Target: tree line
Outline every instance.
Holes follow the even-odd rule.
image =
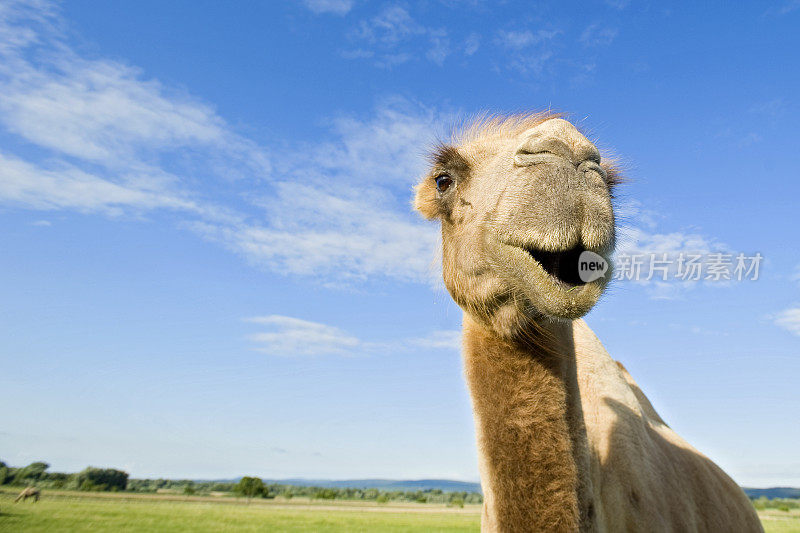
[[[65,489],[91,491],[126,491],[128,483],[128,473],[116,469],[88,467],[81,471],[76,473],[47,472],[49,464],[42,462],[35,462],[23,467],[12,467],[0,460],[0,485],[35,486],[42,488]]]
[[[390,501],[445,504],[455,506],[483,503],[481,493],[461,491],[443,491],[439,489],[432,489],[409,491],[368,488],[339,488],[293,485],[265,482],[258,477],[246,476],[237,481],[207,481],[160,479],[130,479],[128,473],[117,469],[89,467],[76,473],[48,472],[49,464],[39,461],[23,467],[13,467],[0,460],[0,486],[35,486],[41,489],[51,489],[148,493],[167,492],[191,495],[212,495],[244,497],[248,500],[255,498],[272,499],[278,497],[286,499],[297,497],[327,500],[359,500],[385,503]],[[771,498],[762,495],[750,498],[757,509],[777,509],[787,511],[800,508],[800,500],[792,498]]]
[[[246,476],[235,482],[158,479],[130,479],[128,473],[117,469],[88,467],[77,473],[48,472],[49,466],[46,462],[36,462],[24,467],[12,467],[0,460],[0,485],[25,486],[36,486],[40,488],[92,491],[122,491],[142,493],[170,492],[191,495],[233,495],[248,499],[257,498],[272,499],[278,497],[286,499],[298,497],[327,500],[359,500],[383,503],[391,501],[425,503],[437,503],[457,506],[482,503],[483,499],[481,493],[461,491],[443,491],[439,489],[408,491],[367,488],[337,488],[293,485],[265,482],[258,477]]]

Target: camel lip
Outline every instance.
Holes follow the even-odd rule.
[[[552,279],[556,284],[564,288],[571,290],[576,287],[582,286],[588,283],[582,280],[579,274],[579,259],[581,254],[588,249],[579,244],[568,249],[560,251],[547,251],[532,247],[521,247]]]

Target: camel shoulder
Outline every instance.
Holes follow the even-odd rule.
[[[623,377],[636,398],[643,413],[646,417],[652,421],[657,422],[666,426],[667,425],[658,414],[653,406],[621,361],[614,361],[621,372]]]
[[[576,320],[574,327],[574,340],[581,393],[589,403],[597,403],[596,409],[610,402],[623,405],[646,420],[653,423],[666,425],[641,389],[623,364],[612,358],[599,339],[583,320]]]

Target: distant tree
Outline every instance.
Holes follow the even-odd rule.
[[[337,489],[325,488],[327,489],[320,489],[315,492],[314,497],[320,499],[331,499],[329,500],[335,499],[337,495]]]
[[[126,472],[114,469],[105,469],[89,467],[74,475],[74,485],[80,490],[119,491],[123,491],[127,489],[128,475]]]
[[[19,483],[34,482],[38,481],[42,478],[49,466],[49,464],[44,462],[35,462],[23,468],[17,469],[15,476],[15,482]]]
[[[457,507],[462,508],[464,507],[464,501],[461,497],[457,497],[450,500],[450,504]]]
[[[187,495],[192,495],[196,494],[196,490],[193,482],[189,481],[184,487],[183,492]]]
[[[389,497],[386,493],[381,493],[381,494],[377,496],[376,501],[378,503],[382,503],[380,504],[386,503],[389,501]]]
[[[235,485],[234,490],[235,493],[246,498],[248,502],[251,498],[265,494],[266,490],[264,483],[260,478],[245,476]]]

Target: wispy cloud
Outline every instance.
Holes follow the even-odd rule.
[[[765,11],[764,15],[774,15],[781,16],[786,15],[800,9],[800,0],[785,0],[778,5],[771,7]]]
[[[611,7],[620,10],[624,9],[630,4],[630,0],[605,0],[605,3]]]
[[[313,12],[318,14],[327,13],[338,15],[346,15],[352,8],[354,3],[353,0],[303,0],[304,5]]]
[[[161,208],[195,211],[199,207],[183,193],[172,191],[158,182],[157,176],[131,176],[116,183],[89,173],[62,161],[49,168],[43,168],[10,155],[0,154],[0,201],[7,204],[42,210],[67,209],[83,212],[104,212],[108,214],[120,214],[127,208],[155,209]]]
[[[774,98],[772,99],[758,102],[751,106],[748,111],[753,114],[771,119],[776,119],[786,115],[789,107],[783,98]]]
[[[639,228],[625,228],[615,255],[618,263],[623,256],[636,256],[640,262],[638,279],[623,281],[644,287],[652,299],[676,299],[685,295],[686,291],[704,283],[703,281],[681,280],[677,277],[678,261],[679,256],[699,255],[705,264],[711,253],[723,250],[723,245],[700,234],[676,231],[666,233],[654,232]],[[651,262],[653,258],[660,262],[665,256],[668,262],[666,277],[657,270],[651,268]],[[655,261],[653,266],[660,266]],[[650,277],[650,271],[655,273]],[[722,285],[723,281],[716,284]],[[632,268],[631,264],[626,267]]]
[[[774,323],[780,327],[796,335],[800,336],[800,307],[795,308],[789,308],[778,313],[772,317]]]
[[[246,320],[264,327],[267,331],[251,334],[249,338],[255,346],[255,350],[272,355],[284,356],[345,355],[353,353],[362,343],[359,339],[335,327],[323,324],[280,315],[270,315],[250,318]]]
[[[331,122],[334,139],[307,147],[298,147],[295,153],[284,154],[281,177],[271,182],[272,193],[268,196],[251,198],[261,215],[258,219],[235,224],[224,224],[202,221],[193,225],[196,231],[242,255],[255,264],[279,272],[319,276],[334,284],[372,277],[387,277],[409,281],[430,281],[433,277],[437,234],[432,226],[418,221],[408,206],[410,187],[423,170],[422,149],[433,140],[442,116],[399,99],[380,105],[372,118],[365,121],[350,117],[339,117]]]
[[[52,5],[8,2],[0,6],[0,89],[6,97],[0,104],[0,125],[43,154],[35,162],[13,152],[0,153],[0,204],[30,209],[118,215],[168,211],[186,228],[241,255],[251,264],[285,275],[315,276],[322,284],[339,285],[370,278],[389,278],[412,282],[429,282],[439,276],[434,266],[438,238],[434,226],[418,221],[408,206],[410,186],[424,169],[423,150],[442,132],[439,125],[452,121],[450,116],[398,98],[380,103],[368,119],[343,115],[330,120],[314,144],[297,144],[272,151],[233,130],[208,104],[147,77],[134,67],[103,59],[86,59],[69,47],[59,27],[63,24]],[[634,225],[620,240],[621,251],[711,250],[714,242],[697,234],[658,231],[652,221]],[[446,36],[416,23],[406,9],[393,5],[360,28],[360,38],[382,45],[394,45],[413,36]],[[559,32],[554,30],[500,32],[499,43],[523,56],[535,57]],[[648,219],[640,210],[638,221]]]
[[[531,73],[540,74],[548,63],[555,56],[550,43],[562,32],[558,30],[539,30],[535,32],[528,30],[517,31],[513,30],[508,31],[502,30],[497,35],[496,42],[502,47],[512,52],[509,61],[509,67],[523,74]]]
[[[404,101],[386,101],[367,121],[343,115],[329,122],[329,133],[312,145],[283,146],[279,157],[234,131],[210,105],[146,77],[134,67],[103,59],[86,59],[70,48],[62,36],[57,10],[48,3],[31,4],[11,2],[0,6],[0,117],[0,125],[43,153],[35,162],[13,152],[0,153],[0,203],[20,208],[120,215],[164,211],[174,212],[183,226],[238,253],[254,264],[282,274],[318,275],[324,284],[376,276],[418,281],[428,279],[436,241],[433,228],[418,221],[408,209],[409,186],[421,170],[423,146],[434,134],[439,115]],[[406,35],[407,29],[381,30]],[[390,17],[384,24],[403,23]]]
[[[247,336],[253,345],[253,349],[270,355],[285,356],[344,355],[359,355],[376,351],[382,353],[415,350],[460,350],[460,342],[461,332],[456,330],[435,331],[424,337],[404,339],[378,343],[365,341],[333,326],[282,315],[249,317],[245,321],[258,325],[264,330]]]
[[[618,30],[615,28],[605,26],[600,23],[596,22],[589,25],[582,33],[580,37],[580,42],[587,46],[603,46],[611,44],[618,34]]]
[[[467,56],[471,56],[475,54],[478,50],[480,48],[481,38],[479,34],[473,31],[466,39],[463,44],[464,50],[464,54]]]
[[[677,258],[682,254],[686,257],[690,254],[702,256],[704,262],[708,260],[709,254],[716,253],[729,252],[725,244],[696,231],[663,231],[663,217],[644,207],[638,201],[629,201],[617,206],[617,217],[622,221],[618,230],[617,245],[615,252],[617,260],[624,256],[637,256],[641,261],[640,270],[642,274],[638,280],[623,281],[644,288],[652,299],[673,299],[682,297],[689,290],[703,283],[703,281],[681,281],[676,275],[678,264]],[[665,282],[660,272],[647,280],[652,254],[659,260],[665,256],[670,261]]]
[[[411,345],[426,348],[454,350],[460,351],[461,347],[461,331],[457,330],[439,330],[431,333],[425,337],[411,339],[409,342]]]
[[[412,18],[408,10],[398,5],[387,6],[387,7],[378,14],[369,19],[362,20],[354,34],[358,38],[363,39],[372,44],[396,45],[412,36],[425,33],[425,27]]]
[[[0,124],[9,132],[44,151],[48,164],[33,163],[11,153],[2,154],[0,169],[3,177],[0,202],[37,209],[75,209],[79,211],[123,212],[126,208],[147,209],[163,208],[196,211],[202,211],[179,174],[203,175],[196,170],[202,168],[229,176],[263,174],[270,170],[266,151],[232,131],[210,106],[146,78],[137,69],[115,61],[82,58],[69,47],[63,37],[56,7],[47,2],[25,3],[10,1],[0,7]],[[178,151],[194,151],[196,157],[191,168],[177,157],[167,158]]]
[[[519,31],[501,31],[498,34],[498,39],[501,44],[510,49],[519,50],[530,46],[548,41],[555,37],[560,32],[553,30],[540,30],[533,32],[529,30]]]
[[[207,238],[217,242],[243,256],[253,264],[278,272],[318,276],[332,284],[361,280],[371,277],[385,277],[416,282],[431,279],[437,235],[432,228],[408,220],[394,211],[391,205],[377,201],[371,202],[363,195],[355,194],[344,196],[290,183],[276,184],[277,195],[269,200],[270,219],[262,223],[229,225],[200,222],[193,224],[194,229]]]
[[[372,58],[377,66],[390,67],[421,57],[423,57],[440,66],[452,52],[448,31],[444,27],[428,26],[417,21],[405,7],[398,5],[388,5],[373,17],[362,19],[350,35],[351,40],[361,44],[360,48],[343,52],[344,58]]]

